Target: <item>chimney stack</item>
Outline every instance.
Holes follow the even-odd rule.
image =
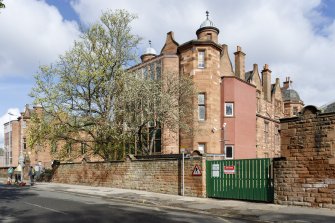
[[[237,52],[234,53],[235,57],[235,72],[236,76],[243,80],[245,80],[245,55],[246,55],[243,51],[242,53],[242,48],[239,46],[237,46]]]
[[[283,83],[283,88],[286,89],[290,88],[291,83],[292,85],[292,80],[291,82],[290,77],[286,77],[286,81],[284,82]]]
[[[258,64],[253,64],[253,71],[254,73],[258,72]]]
[[[265,64],[263,69],[261,73],[262,73],[262,82],[264,97],[264,99],[270,102],[271,100],[271,72],[272,72],[269,68],[268,64]]]

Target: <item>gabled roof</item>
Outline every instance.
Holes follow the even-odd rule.
[[[252,81],[253,77],[253,71],[249,71],[245,73],[245,80],[250,83]]]

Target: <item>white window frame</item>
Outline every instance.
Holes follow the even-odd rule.
[[[234,146],[232,145],[225,145],[224,151],[225,153],[225,159],[234,159]],[[227,147],[231,147],[232,149],[232,157],[228,157],[226,156],[227,154]]]
[[[199,51],[198,52],[198,68],[205,68],[205,50],[201,50]]]
[[[225,102],[224,113],[225,113],[225,117],[233,117],[234,115],[234,103],[232,102]],[[232,110],[231,113],[232,114],[227,114],[227,106],[230,105],[231,105]]]
[[[198,143],[198,151],[202,153],[205,153],[206,145],[205,143]]]
[[[205,121],[206,119],[206,94],[202,92],[200,93],[198,93],[198,120],[201,121]],[[204,115],[203,119],[201,116],[200,118],[200,108],[204,107],[202,108],[204,108]],[[199,98],[200,95],[203,95],[204,98],[203,103],[200,103]]]

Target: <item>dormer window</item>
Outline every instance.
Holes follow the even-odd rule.
[[[205,51],[199,51],[198,54],[198,68],[205,68]]]

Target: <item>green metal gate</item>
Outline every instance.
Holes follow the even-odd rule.
[[[206,188],[208,197],[231,199],[249,200],[258,201],[273,202],[274,195],[273,182],[273,176],[272,159],[266,158],[264,159],[222,160],[206,161],[206,181],[207,185]]]

